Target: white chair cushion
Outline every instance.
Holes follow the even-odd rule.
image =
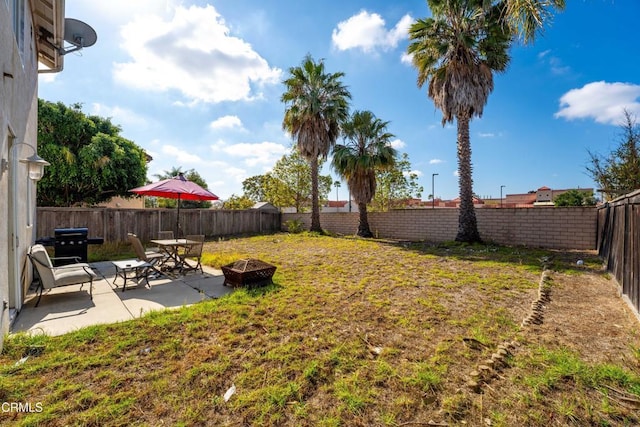
[[[96,275],[87,263],[79,263],[53,268],[54,282],[54,287],[86,282],[90,282]]]

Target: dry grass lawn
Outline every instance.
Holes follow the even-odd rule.
[[[206,264],[219,266],[241,258],[257,258],[278,266],[273,286],[251,290],[241,289],[227,297],[170,312],[154,313],[138,320],[113,325],[92,327],[62,337],[16,336],[7,340],[4,354],[0,356],[0,401],[40,403],[43,411],[30,413],[0,412],[0,421],[17,425],[78,425],[101,426],[137,425],[288,426],[402,426],[454,425],[490,426],[640,425],[640,324],[617,295],[615,287],[593,253],[557,252],[509,247],[412,244],[325,236],[279,234],[206,243]],[[522,327],[538,294],[544,261],[550,266],[550,299],[543,301],[540,322]],[[494,355],[494,369],[483,370]],[[25,363],[15,363],[26,354],[32,354]],[[473,378],[479,383],[478,389],[469,386]],[[500,348],[506,355],[496,360]]]

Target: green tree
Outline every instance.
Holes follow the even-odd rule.
[[[624,121],[621,125],[622,132],[619,146],[605,157],[594,152],[588,151],[590,158],[590,166],[586,167],[587,171],[602,189],[609,199],[618,197],[640,188],[640,128],[631,112],[624,110]]]
[[[373,237],[368,221],[367,205],[373,198],[376,192],[376,171],[388,169],[393,166],[396,155],[396,150],[390,146],[390,140],[394,135],[386,131],[389,122],[382,121],[369,111],[355,111],[348,121],[343,124],[344,144],[339,144],[334,147],[332,165],[337,174],[346,181],[352,196],[358,205],[359,213],[359,223],[357,235],[363,237]]]
[[[418,198],[422,197],[423,187],[418,184],[418,175],[412,169],[407,153],[402,153],[401,157],[395,160],[393,167],[383,170],[376,171],[377,191],[370,205],[371,210],[380,211],[386,211],[396,208],[400,208],[406,205],[407,200],[415,197]]]
[[[276,162],[272,171],[266,174],[254,176],[243,181],[243,190],[245,195],[255,201],[266,201],[278,207],[294,207],[297,212],[303,212],[311,206],[311,168],[309,164],[299,153],[295,146],[289,154],[284,156]],[[318,176],[318,191],[320,200],[326,200],[331,187],[331,176]]]
[[[484,107],[493,88],[493,72],[505,71],[510,59],[508,53],[511,40],[511,33],[502,20],[502,8],[494,5],[487,6],[487,0],[428,0],[433,18],[419,19],[411,26],[409,33],[411,42],[408,48],[418,72],[417,84],[420,88],[428,81],[428,95],[443,113],[442,124],[457,121],[457,147],[460,202],[457,241],[472,242],[480,241],[473,203],[473,188],[469,123],[473,117],[481,117]]]
[[[54,103],[38,99],[38,153],[51,164],[38,186],[38,205],[43,206],[69,206],[92,205],[107,201],[116,196],[131,197],[129,189],[145,184],[147,169],[147,156],[142,148],[131,141],[120,136],[121,128],[111,123],[110,119],[85,115],[81,110],[81,104],[74,104],[69,107],[60,102]]]
[[[289,155],[286,155],[277,161],[271,173],[277,184],[272,187],[272,194],[271,198],[275,206],[282,207],[291,206],[295,207],[296,212],[302,212],[308,210],[312,205],[312,169],[309,164],[300,154],[295,146]],[[327,200],[332,184],[332,179],[330,175],[318,175],[318,198],[319,202],[323,202]],[[324,162],[323,160],[318,162],[319,169]]]
[[[272,190],[277,184],[271,174],[269,173],[262,175],[258,175],[247,178],[242,183],[244,195],[255,202],[260,202],[265,201],[275,205],[275,204],[271,197]]]
[[[162,174],[153,174],[159,180],[163,180],[172,178],[182,173],[187,180],[191,181],[208,190],[208,185],[198,172],[193,169],[183,171],[181,166],[177,167],[173,166],[170,170],[164,170]],[[180,208],[191,209],[209,209],[212,205],[211,201],[180,200]],[[158,197],[157,202],[157,207],[170,208],[177,208],[177,199],[171,198],[166,198]]]
[[[239,196],[232,194],[228,199],[224,201],[223,208],[233,210],[243,210],[252,208],[254,206],[255,202],[246,196]]]
[[[590,191],[571,189],[557,196],[554,201],[554,205],[558,207],[573,206],[593,206],[597,203],[595,199]]]
[[[331,74],[325,73],[324,61],[315,62],[311,56],[307,55],[300,66],[289,68],[289,77],[283,82],[286,89],[281,98],[286,107],[283,123],[283,128],[291,134],[302,157],[310,163],[311,171],[311,198],[312,204],[311,231],[321,232],[319,202],[319,159],[323,159],[327,156],[340,134],[340,125],[347,119],[349,106],[348,102],[351,96],[347,88],[340,82],[344,74],[340,72]]]

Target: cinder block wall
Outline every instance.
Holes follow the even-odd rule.
[[[575,249],[588,250],[595,249],[596,241],[596,224],[597,212],[594,207],[569,207],[565,208],[516,208],[494,209],[476,209],[479,233],[484,241],[508,245],[520,245],[553,249]],[[458,219],[458,209],[441,209],[418,209],[396,210],[388,212],[372,212],[368,215],[371,230],[376,237],[402,240],[439,242],[454,240],[457,233]],[[358,213],[322,213],[321,218],[321,226],[327,231],[348,235],[356,233],[358,224]],[[307,229],[310,224],[310,214],[287,213],[282,215],[283,229],[286,229],[286,221],[293,219],[303,220]]]

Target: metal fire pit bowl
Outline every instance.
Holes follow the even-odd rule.
[[[245,286],[250,287],[267,285],[272,283],[272,279],[277,267],[257,259],[243,259],[221,267],[225,277],[224,286],[229,285],[234,287]]]

